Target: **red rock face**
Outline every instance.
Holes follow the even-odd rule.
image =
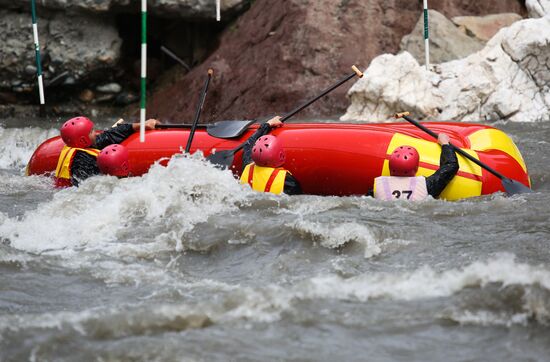
[[[250,9],[224,31],[218,49],[202,64],[184,76],[174,80],[169,84],[160,84],[148,102],[148,115],[178,123],[192,121],[200,90],[205,80],[208,68],[214,68],[214,76],[201,118],[202,123],[225,119],[244,119],[259,118],[277,114],[282,115],[346,75],[351,73],[350,65],[355,64],[361,69],[366,69],[371,59],[380,54],[397,51],[402,37],[411,31],[422,12],[422,1],[400,0],[256,0]],[[493,13],[510,12],[526,14],[521,0],[488,0],[484,1],[456,0],[433,0],[428,4],[448,17],[463,15],[484,15]],[[310,106],[296,117],[302,118],[319,116],[327,118],[342,114],[348,105],[346,94],[353,81],[344,85]]]

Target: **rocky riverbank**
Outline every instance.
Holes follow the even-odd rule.
[[[422,50],[419,46],[421,3],[402,0],[383,1],[277,0],[222,0],[222,23],[215,22],[215,2],[203,0],[149,1],[149,49],[148,72],[149,82],[148,115],[172,122],[188,122],[192,119],[198,96],[209,67],[215,72],[203,112],[203,122],[237,118],[254,118],[284,113],[348,73],[352,64],[365,68],[381,53],[395,54],[402,50],[410,51],[422,62]],[[140,31],[139,4],[128,0],[70,1],[38,1],[38,20],[49,109],[64,114],[117,107],[131,115],[137,115],[139,91],[139,67]],[[442,0],[431,4],[433,61],[444,63],[452,59],[460,59],[483,49],[494,32],[528,16],[541,17],[549,7],[547,0],[498,0],[479,2]],[[38,104],[28,1],[0,1],[0,17],[9,25],[0,30],[0,39],[9,46],[0,48],[0,116],[21,109],[14,104]],[[377,122],[386,116],[380,113],[358,114],[349,111],[362,106],[352,105],[346,95],[351,83],[340,88],[304,111],[301,116],[338,117],[348,109],[345,119],[370,119]],[[431,109],[421,114],[427,117],[451,106],[452,99],[444,99],[433,108],[433,101],[417,102],[411,110]],[[171,49],[188,67],[180,66],[161,52],[161,46]],[[487,119],[501,118],[516,119],[501,108],[487,113]],[[458,40],[445,41],[447,36],[436,37],[439,28],[455,34]],[[398,92],[390,82],[385,90],[368,96],[374,99],[385,92]],[[400,104],[382,101],[392,111]],[[445,114],[465,120],[461,112]],[[371,65],[366,79],[372,80],[371,75],[376,59]],[[389,74],[384,63],[380,76]],[[434,67],[435,74],[446,67]],[[353,102],[362,97],[351,96]]]

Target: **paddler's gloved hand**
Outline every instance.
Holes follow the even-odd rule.
[[[440,133],[438,136],[438,143],[441,145],[448,145],[450,141],[450,139],[448,135],[444,133]]]
[[[147,130],[151,130],[155,129],[157,124],[161,124],[159,123],[161,122],[155,119],[148,119],[145,123],[145,129]],[[132,126],[134,131],[138,131],[140,128],[140,123],[133,123]]]
[[[277,128],[283,126],[283,124],[280,119],[282,118],[280,116],[276,116],[265,122],[272,128]]]

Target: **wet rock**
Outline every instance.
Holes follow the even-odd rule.
[[[115,94],[121,92],[122,88],[118,83],[107,83],[109,84],[104,84],[96,87],[96,89],[98,92],[107,93],[113,93]]]
[[[550,14],[550,0],[526,0],[526,6],[528,11],[529,17],[534,18],[538,18],[543,17],[549,14]]]
[[[57,13],[50,19],[42,19],[38,24],[41,49],[45,55],[43,65],[45,82],[67,70],[77,80],[81,79],[91,73],[101,71],[101,76],[108,77],[110,73],[109,69],[120,59],[120,52],[121,40],[113,23],[106,17],[90,17]],[[0,16],[6,25],[0,27],[0,40],[4,44],[0,49],[0,89],[10,89],[12,79],[23,79],[30,82],[35,82],[35,72],[30,72],[35,61],[35,55],[28,15],[2,10]]]
[[[79,95],[79,99],[83,102],[89,103],[90,102],[94,99],[95,95],[93,91],[89,89],[84,89]]]
[[[170,17],[197,18],[197,17],[214,19],[216,15],[216,2],[213,0],[153,0],[148,2],[148,12],[156,15]],[[107,13],[135,11],[139,11],[140,2],[127,0],[48,0],[46,1],[37,1],[37,5],[44,8],[56,10],[67,10],[76,11],[82,13]],[[221,0],[221,7],[222,18],[228,15],[232,15],[241,10],[247,5],[248,0]],[[0,0],[0,5],[11,9],[28,10],[29,6],[29,0]]]
[[[113,100],[117,96],[114,94],[104,94],[97,97],[96,97],[95,101],[99,103],[108,102]]]
[[[31,65],[27,65],[24,70],[24,73],[27,75],[35,75],[37,72],[37,68],[35,66]]]
[[[429,15],[430,63],[440,63],[456,59],[463,58],[483,48],[483,43],[477,39],[467,35],[442,14],[434,10],[429,10]],[[414,56],[420,64],[425,64],[425,56],[424,25],[423,16],[420,17],[411,34],[404,37],[401,42],[400,49],[408,52]]]
[[[17,97],[13,93],[7,92],[0,92],[0,104],[5,104],[16,103],[17,101]]]
[[[480,17],[474,16],[464,16],[452,18],[452,22],[468,33],[485,42],[492,38],[500,29],[509,26],[517,21],[522,20],[520,15],[513,13],[507,13],[503,14],[494,14]]]
[[[550,16],[546,18],[522,20],[500,31],[489,41],[484,49],[464,59],[444,63],[437,67],[436,72],[428,72],[416,62],[412,56],[406,53],[395,56],[387,54],[374,59],[367,71],[366,76],[353,85],[349,93],[352,103],[342,120],[363,120],[367,121],[392,120],[389,116],[396,111],[411,110],[415,116],[433,120],[478,121],[482,120],[493,121],[504,119],[512,121],[550,121]]]
[[[128,92],[120,92],[116,97],[114,103],[117,105],[128,105],[132,103],[136,102],[139,100],[139,96],[136,94]]]

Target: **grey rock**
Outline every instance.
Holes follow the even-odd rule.
[[[33,75],[37,73],[37,68],[35,66],[31,65],[27,65],[24,70],[25,74],[29,75]]]
[[[214,19],[216,15],[215,0],[148,0],[148,12],[159,16],[170,17],[193,18],[205,18]],[[109,13],[120,12],[139,11],[140,1],[120,0],[46,0],[37,2],[39,6],[55,10],[68,10],[83,13]],[[221,0],[221,12],[222,18],[226,15],[230,15],[235,13],[242,9],[248,2],[247,0]],[[29,0],[0,0],[0,6],[13,9],[24,10],[28,10],[29,6]]]
[[[113,93],[115,94],[121,92],[122,88],[118,83],[107,83],[109,84],[104,84],[96,87],[96,90],[103,93]]]
[[[428,14],[429,24],[430,56],[430,63],[440,64],[440,63],[463,58],[482,49],[484,44],[483,42],[475,38],[469,36],[459,29],[448,19],[440,13],[434,10],[429,10]],[[424,38],[423,31],[424,27],[423,20],[423,16],[421,16],[411,34],[404,36],[400,45],[400,49],[408,52],[414,56],[420,64],[424,64]]]
[[[98,73],[106,79],[111,75],[109,69],[120,59],[120,47],[122,42],[112,22],[104,16],[66,15],[62,13],[57,13],[50,19],[40,19],[38,24],[40,45],[43,54],[47,54],[42,65],[44,70],[44,80],[46,81],[67,70],[76,81],[93,72]],[[10,89],[12,79],[23,79],[33,83],[36,70],[31,64],[35,64],[35,55],[29,14],[22,14],[5,10],[0,10],[0,18],[5,25],[0,28],[0,39],[5,39],[5,45],[0,48],[0,89]]]

